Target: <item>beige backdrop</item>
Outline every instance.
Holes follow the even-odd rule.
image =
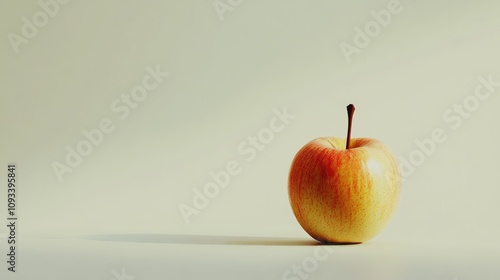
[[[430,269],[426,279],[482,278],[461,268],[475,258],[498,259],[500,248],[494,243],[499,235],[499,159],[500,49],[498,1],[228,1],[41,1],[3,2],[0,6],[0,57],[0,164],[0,186],[6,186],[6,163],[17,162],[19,238],[60,235],[105,234],[186,234],[309,238],[294,219],[287,197],[288,168],[295,153],[309,140],[321,136],[346,137],[346,104],[353,103],[357,106],[352,136],[380,138],[399,156],[405,177],[399,211],[384,232],[365,246],[393,246],[404,253],[409,245],[423,260],[432,255],[456,268],[446,272]],[[0,188],[0,220],[6,221],[6,187]],[[258,273],[252,266],[252,257],[248,257],[248,267],[234,268],[236,272]],[[412,276],[412,262],[402,263],[400,269]],[[229,173],[229,179],[219,176],[218,188],[211,184],[222,170]],[[230,276],[206,271],[205,278]],[[218,265],[231,259],[213,257]],[[320,267],[324,277],[329,276],[327,267]],[[147,274],[136,273],[136,279],[146,279]],[[278,279],[286,266],[276,268]],[[176,264],[190,263],[189,256]],[[345,249],[348,256],[359,249]],[[485,280],[493,271],[483,270]],[[109,268],[102,279],[110,279]],[[34,269],[25,264],[24,271]],[[0,230],[6,237],[6,226]],[[280,259],[278,253],[269,259]]]

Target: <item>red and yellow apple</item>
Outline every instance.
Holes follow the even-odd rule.
[[[356,138],[350,139],[350,134],[354,107],[351,103],[348,107],[349,121],[348,138],[323,137],[315,139],[306,144],[295,156],[290,170],[288,186],[289,197],[293,213],[304,230],[313,238],[324,243],[359,243],[367,241],[379,233],[387,223],[397,207],[401,185],[401,180],[398,163],[390,150],[379,140],[367,138]]]

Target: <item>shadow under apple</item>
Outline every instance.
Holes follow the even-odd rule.
[[[280,237],[261,237],[239,236],[227,236],[205,235],[192,235],[170,234],[103,234],[101,235],[89,235],[82,237],[82,239],[99,241],[112,242],[152,243],[188,244],[211,245],[242,245],[265,246],[306,246],[329,245],[354,245],[350,244],[321,243],[315,240],[309,239],[288,238]]]

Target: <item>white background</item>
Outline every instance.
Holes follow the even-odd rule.
[[[333,253],[308,276],[313,279],[498,279],[500,270],[494,267],[500,258],[499,233],[499,120],[500,86],[474,107],[474,93],[481,77],[500,82],[500,22],[498,1],[400,1],[400,11],[356,53],[346,57],[340,46],[344,42],[355,47],[356,28],[363,29],[374,20],[371,11],[387,10],[388,1],[233,1],[232,9],[219,14],[211,1],[128,1],[68,1],[28,38],[23,35],[24,18],[33,24],[33,16],[44,11],[37,0],[0,3],[0,62],[0,125],[1,201],[0,220],[6,223],[6,167],[11,161],[18,165],[18,273],[8,272],[6,262],[0,262],[1,279],[121,279],[112,273],[123,270],[137,279],[281,279],[286,270],[312,256],[317,248],[295,220],[287,198],[288,169],[295,153],[309,140],[322,136],[346,137],[346,104],[356,104],[353,137],[376,137],[388,145],[400,159],[410,160],[419,148],[415,142],[430,138],[434,129],[442,129],[447,137],[406,174],[399,210],[382,233],[364,245],[332,247]],[[208,173],[221,171],[232,159],[240,164],[242,171],[187,224],[179,211],[179,204],[192,205],[195,187],[200,190],[212,180]],[[53,167],[54,161],[66,165],[67,146],[74,149],[86,139],[81,131],[96,129],[105,117],[111,120],[115,128],[75,167],[59,179]],[[141,83],[151,67],[170,73],[124,120],[110,106]],[[268,127],[276,109],[296,116],[250,162],[238,149],[238,145]],[[6,226],[1,226],[0,260],[6,260]],[[470,109],[464,117],[452,110],[465,101]],[[24,38],[23,43],[12,43],[12,33]],[[443,115],[461,120],[460,126]]]

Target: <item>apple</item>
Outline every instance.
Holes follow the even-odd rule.
[[[348,116],[348,129],[347,138],[323,137],[312,140],[299,150],[293,160],[290,170],[288,181],[288,193],[291,206],[294,214],[302,228],[313,238],[323,243],[362,243],[372,238],[380,232],[390,219],[398,205],[401,186],[401,179],[399,165],[393,153],[379,140],[368,138],[351,138],[352,119],[355,107],[351,104],[347,105]]]

